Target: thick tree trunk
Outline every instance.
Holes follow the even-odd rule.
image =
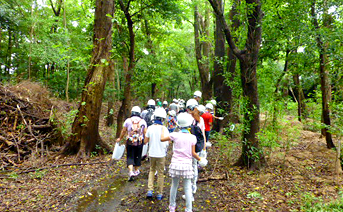
[[[112,23],[111,18],[106,15],[113,16],[114,10],[114,2],[110,0],[97,0],[96,5],[94,26],[93,49],[91,65],[88,71],[79,107],[79,111],[75,118],[72,128],[72,135],[70,140],[64,148],[64,152],[69,153],[74,153],[78,152],[78,156],[89,156],[94,149],[95,145],[98,144],[104,147],[111,152],[111,148],[102,141],[99,134],[98,128],[104,88],[106,83],[107,74],[109,69],[108,65],[108,61],[110,61],[110,53],[112,41]]]
[[[135,36],[133,26],[133,22],[131,18],[131,16],[129,12],[129,4],[126,8],[122,0],[119,0],[120,7],[122,11],[123,11],[127,22],[129,33],[130,40],[129,51],[129,63],[126,74],[125,78],[124,95],[124,99],[122,100],[122,104],[119,110],[118,116],[117,119],[117,128],[116,137],[119,137],[124,121],[130,114],[131,104],[131,80],[133,73],[135,65]]]
[[[210,100],[212,96],[212,82],[210,78],[209,65],[209,57],[211,48],[209,47],[211,46],[209,40],[208,42],[209,36],[209,11],[207,7],[206,9],[205,20],[201,20],[201,18],[198,11],[198,7],[197,4],[194,8],[194,30],[195,46],[196,58],[200,77],[202,92],[202,99],[205,101]],[[204,32],[203,42],[200,42],[200,31]]]
[[[245,49],[240,51],[236,46],[230,30],[225,20],[220,1],[216,0],[209,0],[216,14],[218,19],[223,27],[226,39],[230,47],[234,54],[240,61],[241,77],[243,92],[243,98],[246,103],[244,117],[244,126],[242,146],[242,152],[241,156],[237,162],[236,165],[244,166],[253,169],[257,169],[266,163],[265,159],[256,134],[259,130],[259,102],[257,86],[257,78],[256,71],[258,60],[258,55],[261,43],[261,20],[262,16],[261,11],[261,4],[260,0],[246,0],[249,10],[247,13],[248,26],[248,32],[246,40]]]
[[[326,71],[327,54],[321,53],[320,54],[320,77],[321,81],[322,101],[322,113],[323,123],[327,126],[331,126],[330,114],[329,103],[331,100],[331,89],[329,81],[329,75],[327,69]],[[328,127],[324,127],[323,129],[323,133],[326,138],[327,146],[327,148],[334,148],[335,146],[333,143],[332,136],[330,132],[328,131]]]
[[[217,102],[217,105],[216,116],[222,116],[223,114],[221,113],[223,97],[227,94],[223,93],[223,86],[225,86],[224,82],[225,78],[223,74],[224,72],[224,66],[225,48],[225,37],[223,33],[223,31],[224,27],[222,22],[220,21],[218,16],[216,17],[215,38],[215,50],[214,54],[215,58],[214,63],[213,80],[214,86],[214,96]],[[213,129],[218,132],[220,132],[223,127],[222,121],[216,121],[214,124]],[[217,0],[218,4],[221,8],[222,6],[222,2],[221,0]]]

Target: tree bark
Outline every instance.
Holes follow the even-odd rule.
[[[223,97],[227,95],[222,92],[224,91],[223,86],[225,86],[224,65],[224,58],[226,53],[225,50],[225,37],[223,33],[224,27],[223,22],[220,21],[218,16],[216,17],[215,28],[215,50],[214,54],[215,58],[214,63],[213,77],[214,89],[214,96],[217,102],[216,111],[216,116],[222,116],[223,114],[221,113]],[[223,126],[222,121],[215,121],[213,128],[215,131],[219,132],[222,130]],[[221,8],[223,7],[222,0],[217,0],[218,4]]]
[[[112,0],[97,0],[96,3],[94,27],[93,46],[91,65],[88,71],[84,88],[82,92],[81,102],[79,106],[79,110],[72,125],[72,135],[69,142],[66,145],[63,150],[66,153],[78,153],[78,156],[89,156],[94,149],[95,145],[98,144],[111,152],[111,148],[102,141],[98,130],[100,113],[101,109],[103,93],[105,87],[107,75],[109,68],[107,63],[110,61],[112,40],[112,22],[110,17],[107,17],[107,14],[113,16],[114,10],[114,5]]]
[[[318,31],[316,31],[316,38],[317,44],[319,51],[319,71],[321,83],[322,101],[322,121],[325,126],[322,129],[322,133],[326,138],[327,148],[335,148],[329,128],[331,126],[330,111],[329,104],[331,101],[331,88],[328,70],[327,69],[328,56],[327,55],[327,49],[326,45]],[[312,20],[314,26],[316,30],[320,29],[317,18],[317,15],[315,11],[316,1],[314,0],[311,6],[311,10]],[[327,8],[324,8],[323,22],[323,27],[329,28],[330,24],[330,19],[324,17],[324,16],[328,16],[327,12]]]
[[[126,74],[125,78],[124,95],[124,99],[122,100],[122,104],[119,110],[118,116],[117,119],[117,131],[116,136],[119,137],[124,121],[130,115],[131,101],[131,80],[133,73],[135,65],[135,36],[133,28],[133,21],[129,12],[129,9],[130,5],[125,6],[122,0],[119,0],[120,7],[121,9],[124,13],[126,20],[129,32],[130,41],[129,48],[129,63]]]
[[[210,100],[212,96],[212,81],[210,76],[209,67],[210,46],[211,46],[209,39],[209,22],[210,24],[209,17],[210,19],[208,7],[206,8],[205,15],[205,19],[201,20],[197,5],[195,5],[194,10],[194,28],[195,48],[196,58],[200,77],[202,92],[202,99],[205,101]],[[203,39],[201,39],[206,41],[200,42],[200,36],[201,36],[200,32],[204,32]]]
[[[112,126],[114,123],[114,112],[115,98],[115,94],[114,92],[110,92],[108,99],[108,108],[106,120],[106,125],[108,126]],[[113,90],[114,90],[116,86],[115,83],[115,65],[113,61],[111,59],[110,66],[110,70],[108,74],[108,79],[109,83],[108,83],[112,91]]]
[[[266,163],[263,153],[256,135],[259,130],[259,102],[257,86],[257,80],[256,71],[258,60],[258,55],[261,43],[261,21],[262,17],[260,0],[246,0],[249,10],[247,12],[248,28],[248,32],[246,40],[245,49],[240,51],[236,46],[229,27],[226,22],[220,2],[216,0],[208,0],[211,4],[222,26],[227,41],[234,55],[239,59],[241,72],[241,79],[243,91],[243,98],[246,103],[244,117],[244,126],[242,148],[242,153],[235,165],[244,166],[251,169],[258,169]]]

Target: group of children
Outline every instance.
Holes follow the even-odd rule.
[[[186,200],[186,211],[192,211],[192,202],[197,189],[198,165],[203,166],[207,165],[206,141],[208,142],[210,132],[213,120],[213,101],[205,106],[199,104],[201,97],[201,91],[195,91],[193,99],[189,99],[184,107],[185,100],[178,100],[174,99],[170,105],[165,101],[156,105],[154,100],[149,100],[146,109],[142,112],[138,106],[134,106],[131,111],[131,117],[125,120],[123,129],[121,132],[120,137],[115,140],[119,143],[126,135],[127,164],[129,171],[129,181],[131,181],[140,174],[139,167],[141,166],[141,162],[143,147],[149,146],[148,153],[150,164],[150,168],[148,180],[148,185],[147,198],[152,198],[154,194],[154,177],[157,172],[157,188],[155,191],[157,201],[163,199],[164,176],[164,172],[169,141],[173,142],[173,152],[171,161],[168,172],[172,182],[170,190],[169,211],[175,211],[176,205],[176,195],[180,179],[183,179],[184,189],[185,195],[181,196]]]

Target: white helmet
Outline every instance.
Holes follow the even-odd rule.
[[[196,107],[200,114],[201,115],[206,112],[206,110],[205,106],[201,105],[199,105]]]
[[[194,93],[194,97],[200,97],[201,99],[202,96],[202,92],[198,91],[195,91]]]
[[[167,101],[163,101],[163,105],[168,105],[168,102]]]
[[[167,113],[171,116],[175,116],[176,114],[177,113],[173,110],[171,110]]]
[[[147,104],[148,105],[155,106],[155,100],[151,99],[150,99]]]
[[[189,99],[186,104],[186,108],[191,107],[190,109],[193,108],[198,105],[198,102],[194,99]]]
[[[217,103],[216,100],[213,99],[209,102],[213,105],[216,106]]]
[[[182,127],[188,127],[192,124],[193,120],[193,118],[190,114],[186,113],[180,113],[177,117],[177,121],[179,126]]]
[[[139,106],[135,106],[131,109],[131,113],[139,113],[140,115],[141,111],[141,108]]]
[[[206,107],[206,109],[214,110],[213,109],[213,105],[211,103],[207,103],[205,107]]]
[[[161,108],[157,108],[154,113],[154,117],[158,117],[163,118],[165,119],[166,117],[166,113],[165,109]]]

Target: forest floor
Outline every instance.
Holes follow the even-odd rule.
[[[193,211],[304,211],[318,203],[326,203],[336,201],[342,201],[342,174],[337,171],[336,151],[326,148],[325,140],[321,138],[319,133],[303,130],[305,127],[290,116],[281,128],[277,147],[265,149],[266,165],[257,171],[246,170],[233,165],[240,155],[241,144],[239,135],[229,139],[218,135],[211,141],[213,146],[208,149],[208,156],[209,164],[199,174],[198,188],[193,205]],[[170,179],[166,173],[164,193],[164,197],[162,201],[146,199],[149,164],[147,160],[143,161],[141,169],[142,173],[132,182],[127,182],[128,173],[125,163],[125,155],[120,161],[111,161],[111,154],[101,155],[93,154],[90,158],[82,160],[73,156],[62,156],[57,152],[47,151],[45,156],[37,155],[26,160],[11,169],[0,171],[0,211],[135,211],[167,211],[169,202]],[[103,115],[100,122],[102,138],[107,142],[113,144],[114,139],[114,129],[110,127],[105,127]],[[182,183],[180,183],[177,198],[177,211],[184,211],[185,201],[180,197],[183,193]],[[170,145],[166,168],[169,164],[171,156],[171,147]],[[262,121],[262,129],[266,123]]]
[[[226,141],[233,147],[231,152],[221,150],[219,146],[221,144],[213,140],[213,145],[208,151],[209,165],[200,172],[198,188],[193,205],[193,211],[304,211],[304,204],[321,201],[328,202],[340,198],[340,191],[342,191],[342,177],[336,175],[335,166],[335,151],[327,149],[324,140],[320,138],[320,134],[302,130],[298,143],[293,143],[286,152],[282,147],[275,151],[267,158],[267,165],[259,171],[249,171],[232,165],[238,157],[240,147],[238,139]],[[170,178],[166,176],[164,194],[164,199],[160,201],[146,199],[148,171],[149,163],[144,161],[142,167],[142,173],[134,182],[127,182],[127,171],[124,157],[118,161],[111,161],[111,155],[95,156],[83,161],[72,156],[64,157],[51,155],[49,160],[45,162],[44,168],[58,164],[76,164],[45,169],[38,171],[19,174],[16,170],[6,175],[1,175],[0,192],[1,190],[0,211],[167,211],[169,199]],[[176,211],[183,211],[186,202],[180,198],[183,193],[182,184],[180,184],[177,200],[178,207]],[[30,169],[30,164],[23,163],[19,170]],[[85,164],[101,162],[97,164],[80,165],[81,162]],[[170,161],[170,153],[167,160]]]

